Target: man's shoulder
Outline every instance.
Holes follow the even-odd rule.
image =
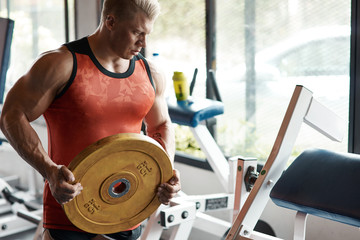
[[[53,61],[60,63],[62,62],[62,60],[66,61],[72,58],[72,56],[71,52],[64,46],[59,47],[59,48],[47,51],[40,54],[37,60],[43,60],[50,61],[49,63]]]
[[[46,82],[57,85],[61,85],[68,80],[72,72],[73,68],[73,55],[66,47],[62,46],[59,48],[42,53],[35,62],[33,66],[31,67],[29,76],[34,77],[38,79],[42,79]]]

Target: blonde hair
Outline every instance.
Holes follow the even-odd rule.
[[[158,0],[104,0],[101,18],[104,22],[108,14],[114,14],[118,19],[123,20],[132,19],[138,11],[142,11],[146,13],[150,20],[155,20],[160,13],[160,5]]]

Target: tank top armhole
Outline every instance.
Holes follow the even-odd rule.
[[[73,67],[71,75],[66,85],[58,95],[56,95],[55,99],[57,99],[61,97],[61,96],[65,94],[65,93],[69,88],[73,82],[75,78],[77,70],[77,66],[76,55],[73,51],[69,51],[72,53],[73,59]]]
[[[138,57],[142,60],[143,60],[145,66],[150,82],[153,87],[155,92],[156,92],[156,88],[154,83],[152,77],[149,65],[148,64],[148,63],[144,57],[139,53],[137,56]]]

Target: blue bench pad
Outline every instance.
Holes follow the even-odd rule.
[[[202,121],[224,113],[224,107],[223,103],[218,101],[202,98],[197,98],[191,97],[186,101],[178,101],[174,98],[168,99],[167,104],[168,102],[168,108],[170,117],[173,123],[175,123],[186,126],[195,127]]]
[[[327,150],[314,149],[303,152],[288,168],[280,178],[273,188],[270,194],[271,199],[276,205],[328,219],[359,227],[360,225],[360,156],[356,154],[332,152]]]

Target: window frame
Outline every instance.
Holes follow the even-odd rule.
[[[349,131],[348,148],[348,152],[360,154],[360,82],[359,78],[360,74],[360,50],[358,46],[360,45],[360,7],[357,0],[352,0],[351,19],[351,29],[350,64],[350,83],[349,112]]]

